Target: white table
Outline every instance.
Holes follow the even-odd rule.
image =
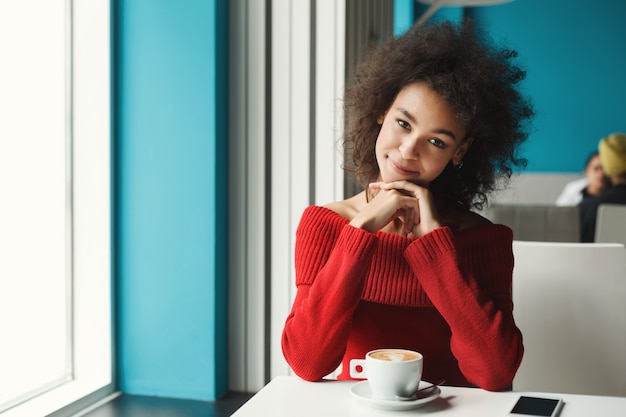
[[[517,392],[489,392],[478,388],[441,387],[442,392],[440,397],[420,408],[408,411],[388,411],[374,409],[360,403],[350,394],[350,387],[357,381],[334,381],[308,382],[294,376],[281,376],[274,379],[232,415],[235,417],[304,417],[308,416],[323,417],[382,417],[412,415],[425,415],[471,417],[505,417],[521,394],[542,397],[561,397],[565,403],[559,417],[626,417],[626,397],[589,396],[585,395]]]

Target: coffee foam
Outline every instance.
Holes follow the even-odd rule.
[[[408,361],[417,359],[421,356],[418,353],[409,351],[401,350],[382,350],[380,351],[376,351],[370,354],[371,357],[379,360],[383,360],[397,362]]]

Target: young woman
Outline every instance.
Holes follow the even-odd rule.
[[[513,262],[511,229],[501,225],[495,225],[470,210],[483,205],[499,176],[510,177],[513,166],[526,164],[516,156],[517,146],[527,138],[525,124],[533,115],[532,109],[515,87],[526,75],[513,62],[516,52],[495,48],[469,21],[458,25],[447,23],[414,28],[371,53],[359,67],[345,92],[345,146],[352,154],[353,171],[365,190],[347,200],[306,208],[297,230],[295,256],[297,295],[283,331],[282,344],[284,356],[295,373],[307,380],[319,380],[343,364],[339,379],[349,379],[349,361],[377,348],[393,347],[417,350],[424,355],[423,380],[436,382],[444,378],[450,385],[477,386],[490,390],[506,389],[511,383],[523,356],[522,336],[513,319],[511,289]]]

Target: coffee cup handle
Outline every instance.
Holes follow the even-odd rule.
[[[362,379],[367,378],[366,371],[366,360],[362,359],[352,359],[350,362],[350,377],[353,378],[360,378]],[[360,367],[360,371],[356,368]]]

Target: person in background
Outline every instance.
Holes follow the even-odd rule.
[[[599,141],[599,156],[604,172],[610,180],[611,186],[606,192],[598,196],[590,198],[584,200],[578,205],[580,209],[580,220],[581,242],[594,242],[595,230],[598,206],[601,204],[626,204],[626,134],[622,133],[614,133]]]
[[[424,381],[445,381],[452,386],[477,386],[489,390],[508,389],[523,357],[522,334],[514,322],[511,292],[513,264],[513,230],[503,225],[496,225],[471,210],[485,205],[488,193],[496,189],[498,179],[511,177],[512,167],[526,165],[526,160],[518,156],[519,146],[527,139],[528,122],[535,113],[518,88],[526,73],[515,64],[516,52],[495,45],[468,19],[459,25],[447,22],[415,27],[371,52],[359,66],[344,93],[344,144],[351,152],[350,168],[365,190],[345,200],[305,208],[296,232],[295,263],[297,293],[283,329],[281,343],[285,360],[299,377],[316,382],[342,366],[338,379],[350,379],[349,360],[364,357],[369,350],[386,347],[417,350],[424,355]]]
[[[609,179],[604,173],[600,160],[599,153],[595,150],[587,159],[584,171],[584,178],[579,179],[571,182],[566,185],[556,201],[556,206],[576,206],[584,199],[602,194],[610,185]]]

